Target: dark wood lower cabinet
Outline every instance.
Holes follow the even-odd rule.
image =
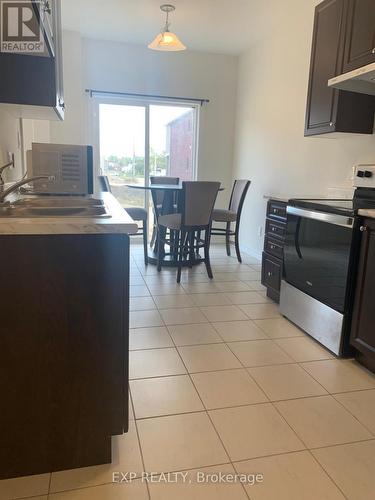
[[[57,236],[0,236],[1,281],[0,286],[0,388],[1,400],[0,423],[0,479],[29,475],[107,463],[111,462],[111,436],[126,432],[128,428],[128,318],[129,238],[124,235],[85,235]]]
[[[267,287],[267,296],[278,303],[280,299],[280,291],[283,267],[284,246],[285,242],[287,213],[286,212],[287,203],[276,199],[270,199],[267,205],[266,223],[264,249],[262,263],[262,284]]]
[[[355,347],[358,352],[357,357],[358,361],[365,365],[370,369],[375,372],[375,309],[374,305],[375,289],[375,220],[371,219],[365,219],[362,226],[363,235],[361,244],[359,265],[352,324],[351,339],[351,345]]]

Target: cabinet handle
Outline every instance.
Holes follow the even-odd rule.
[[[270,248],[273,250],[276,248],[275,245],[270,245]]]
[[[271,272],[269,272],[267,273],[268,277],[272,277],[273,275],[273,273]]]
[[[360,229],[361,232],[367,232],[368,231],[368,227],[366,226],[361,226]]]
[[[272,232],[276,232],[276,228],[274,227],[272,227],[271,230]]]
[[[332,127],[334,126],[334,123],[332,122],[330,122],[329,126]]]
[[[372,49],[372,54],[375,54],[375,48]]]

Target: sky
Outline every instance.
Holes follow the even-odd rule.
[[[112,155],[119,157],[132,157],[134,152],[136,156],[144,156],[145,146],[145,108],[141,106],[136,106],[112,104],[100,104],[100,146],[102,158]],[[166,150],[166,125],[174,119],[182,115],[191,108],[186,107],[162,106],[152,105],[150,108],[150,145],[158,154]]]

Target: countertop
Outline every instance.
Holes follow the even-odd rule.
[[[112,217],[108,218],[51,217],[23,218],[12,218],[0,217],[0,234],[5,235],[28,235],[69,234],[135,234],[138,229],[136,222],[131,218],[112,194],[103,191],[94,197],[101,198],[104,202],[108,212]]]
[[[281,195],[276,195],[266,194],[262,197],[266,200],[273,200],[285,203],[289,203],[287,202],[292,198],[288,197]]]
[[[358,211],[358,215],[363,217],[374,218],[375,218],[375,209],[359,209]]]

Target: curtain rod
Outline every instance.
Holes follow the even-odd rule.
[[[179,97],[175,97],[156,95],[141,94],[135,93],[115,92],[107,91],[103,91],[90,89],[86,89],[85,92],[89,94],[91,98],[95,95],[103,95],[121,97],[131,97],[146,98],[168,100],[174,101],[195,102],[199,103],[202,105],[211,101],[207,99],[187,98]]]

